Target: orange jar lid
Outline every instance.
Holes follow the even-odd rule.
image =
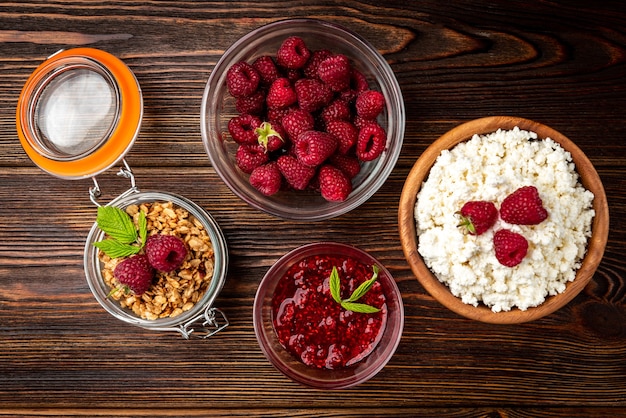
[[[77,48],[59,52],[50,57],[39,66],[28,79],[19,97],[16,119],[17,131],[21,144],[32,161],[46,172],[62,178],[77,179],[92,177],[106,170],[121,160],[134,142],[139,132],[143,111],[143,102],[140,87],[133,73],[121,60],[106,52],[91,48]]]

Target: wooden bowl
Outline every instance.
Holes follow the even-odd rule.
[[[398,216],[400,237],[405,256],[414,274],[429,294],[442,304],[459,315],[482,322],[504,324],[521,323],[538,319],[554,312],[570,302],[590,281],[602,258],[608,237],[609,218],[607,201],[602,183],[593,165],[581,150],[569,139],[560,133],[542,124],[522,118],[502,116],[478,119],[465,123],[449,131],[429,146],[416,162],[406,180],[401,196]],[[476,307],[464,303],[450,292],[449,288],[438,280],[425,264],[417,249],[416,222],[414,216],[417,195],[432,166],[442,150],[451,148],[463,141],[471,139],[474,134],[486,134],[494,132],[499,129],[510,130],[517,126],[522,130],[535,131],[540,139],[551,138],[571,154],[583,186],[594,194],[593,206],[595,213],[592,225],[592,235],[588,242],[587,252],[573,281],[567,283],[565,291],[557,295],[548,296],[542,304],[524,311],[514,308],[510,311],[494,312],[487,306],[480,304]]]

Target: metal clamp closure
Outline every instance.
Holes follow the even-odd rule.
[[[122,161],[123,165],[120,169],[120,171],[116,174],[120,177],[126,178],[130,180],[131,186],[129,189],[116,198],[116,200],[124,197],[130,194],[139,192],[138,187],[137,189],[135,178],[130,167],[124,158]],[[94,184],[89,190],[90,199],[97,207],[102,205],[96,200],[102,195],[101,190],[98,182],[96,176],[92,177]]]
[[[207,307],[203,314],[182,325],[178,328],[176,330],[180,332],[185,339],[189,339],[191,337],[205,339],[214,335],[229,326],[229,322],[224,312],[217,308]]]

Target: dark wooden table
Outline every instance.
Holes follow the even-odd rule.
[[[204,2],[200,1],[77,1],[50,2],[32,0],[0,3],[0,415],[250,416],[261,415],[296,416],[626,416],[626,81],[626,8],[622,1],[385,1]],[[405,262],[398,235],[397,208],[404,179],[421,152],[440,135],[459,124],[479,117],[504,114],[530,118],[561,131],[586,152],[604,181],[611,213],[611,228],[604,258],[586,291],[561,310],[541,320],[521,325],[495,326],[464,319],[442,307],[424,291]],[[280,220],[247,206],[224,185],[209,163],[200,136],[200,100],[212,68],[226,48],[245,33],[264,24],[287,17],[314,17],[341,23],[368,39],[390,63],[402,88],[408,113],[402,156],[386,184],[363,206],[335,219],[311,224]],[[231,257],[227,282],[216,303],[232,321],[229,329],[207,340],[185,340],[176,334],[149,332],[114,319],[97,304],[86,283],[82,261],[85,240],[96,214],[88,195],[91,180],[67,181],[45,174],[30,161],[18,142],[15,126],[16,101],[27,78],[50,53],[75,46],[96,47],[120,57],[135,73],[143,90],[145,110],[140,136],[127,157],[141,189],[158,189],[182,194],[204,207],[217,219],[227,238]],[[403,338],[393,359],[374,379],[352,389],[334,392],[315,391],[292,382],[274,369],[261,353],[253,332],[251,307],[259,279],[280,256],[301,244],[328,239],[354,244],[378,257],[395,276],[404,298],[406,321]],[[98,176],[109,199],[124,191],[127,185],[112,173]]]

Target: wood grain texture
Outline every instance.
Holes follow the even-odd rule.
[[[623,139],[626,111],[626,11],[621,1],[590,2],[578,1],[529,2],[525,1],[290,1],[281,2],[233,1],[31,1],[0,3],[0,416],[74,415],[111,416],[413,416],[485,417],[626,416],[626,194],[626,146]],[[604,183],[612,223],[604,256],[589,285],[570,304],[540,320],[518,325],[495,325],[464,319],[437,303],[416,280],[404,257],[398,231],[398,206],[404,181],[419,156],[438,137],[463,122],[492,115],[513,115],[541,122],[563,133],[585,152]],[[368,202],[346,215],[311,225],[277,219],[249,207],[229,191],[210,165],[200,137],[200,101],[211,70],[225,49],[241,36],[263,24],[288,17],[313,17],[339,22],[367,38],[389,61],[402,88],[407,114],[404,147],[391,177]],[[192,199],[213,214],[226,236],[231,258],[227,281],[215,304],[227,314],[232,326],[208,341],[184,340],[178,335],[148,332],[112,319],[95,301],[85,281],[82,263],[84,242],[96,215],[88,195],[91,180],[66,181],[48,176],[32,164],[18,143],[15,127],[16,102],[26,79],[45,58],[59,49],[76,46],[99,47],[122,59],[133,70],[142,88],[145,108],[141,132],[127,159],[135,172],[140,189],[172,191]],[[270,366],[257,344],[252,325],[252,303],[259,280],[277,258],[301,244],[330,239],[353,244],[375,255],[395,277],[404,299],[406,318],[402,341],[390,363],[372,380],[355,388],[336,392],[314,391],[291,382]],[[111,172],[98,176],[106,202],[129,186]]]

